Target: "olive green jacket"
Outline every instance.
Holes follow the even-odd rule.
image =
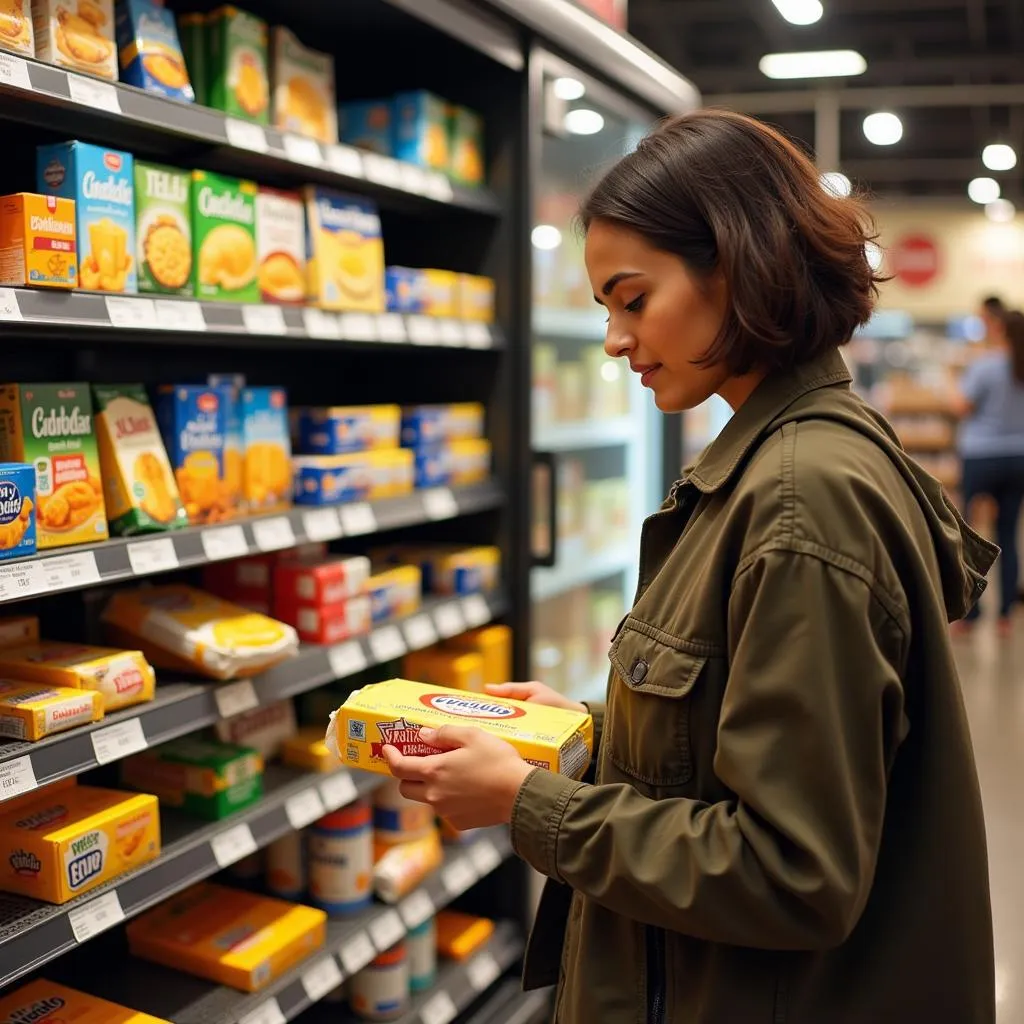
[[[977,600],[997,550],[967,528],[936,483],[905,455],[885,421],[851,393],[842,355],[834,351],[799,369],[764,381],[643,528],[637,601],[613,639],[607,707],[593,707],[599,736],[592,785],[537,770],[523,783],[513,811],[512,841],[517,854],[548,877],[523,970],[528,988],[560,981],[555,1019],[569,1024],[994,1024],[993,944],[984,823],[974,759],[947,627]]]

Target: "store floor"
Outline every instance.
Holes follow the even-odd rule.
[[[1024,803],[1021,798],[1021,784],[1024,779],[1024,614],[1016,619],[1013,637],[999,640],[991,622],[982,622],[971,635],[956,641],[957,658],[973,734],[986,811],[995,927],[998,1017],[998,1024],[1024,1024]]]

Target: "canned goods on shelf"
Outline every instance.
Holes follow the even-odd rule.
[[[382,953],[365,968],[354,975],[349,982],[350,1005],[355,1013],[364,1019],[372,1021],[389,1021],[398,1018],[407,1010],[410,999],[410,969],[406,946],[403,942]]]
[[[357,801],[320,819],[308,830],[307,841],[308,892],[311,903],[329,913],[342,915],[354,913],[368,906],[372,896],[373,862],[373,843],[370,805],[364,801]]]

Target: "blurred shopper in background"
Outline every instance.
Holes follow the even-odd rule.
[[[984,340],[987,345],[1000,344],[1004,338],[1004,323],[1007,313],[1007,309],[1002,299],[997,296],[989,296],[983,300],[979,313],[985,331]]]
[[[959,450],[962,460],[962,490],[965,511],[969,510],[974,499],[981,495],[991,496],[996,506],[996,539],[1002,550],[999,575],[1000,581],[999,630],[1006,635],[1011,629],[1010,615],[1018,594],[1019,563],[1018,542],[1018,522],[1024,497],[1024,313],[1004,311],[1001,317],[993,316],[989,335],[991,348],[967,366],[955,401],[956,411],[963,419],[959,435]],[[967,621],[977,620],[980,608],[976,605],[968,615]]]

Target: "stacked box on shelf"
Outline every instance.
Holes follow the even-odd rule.
[[[401,444],[414,453],[415,487],[452,486],[467,485],[485,480],[491,471],[491,444],[483,438],[484,414],[483,406],[478,403],[452,403],[454,404],[410,406],[402,408],[401,431]]]
[[[369,559],[359,556],[329,556],[325,558],[287,559],[275,564],[273,579],[273,605],[276,617],[293,625],[304,643],[337,643],[368,632],[371,624],[371,599],[366,590],[370,571]]]

